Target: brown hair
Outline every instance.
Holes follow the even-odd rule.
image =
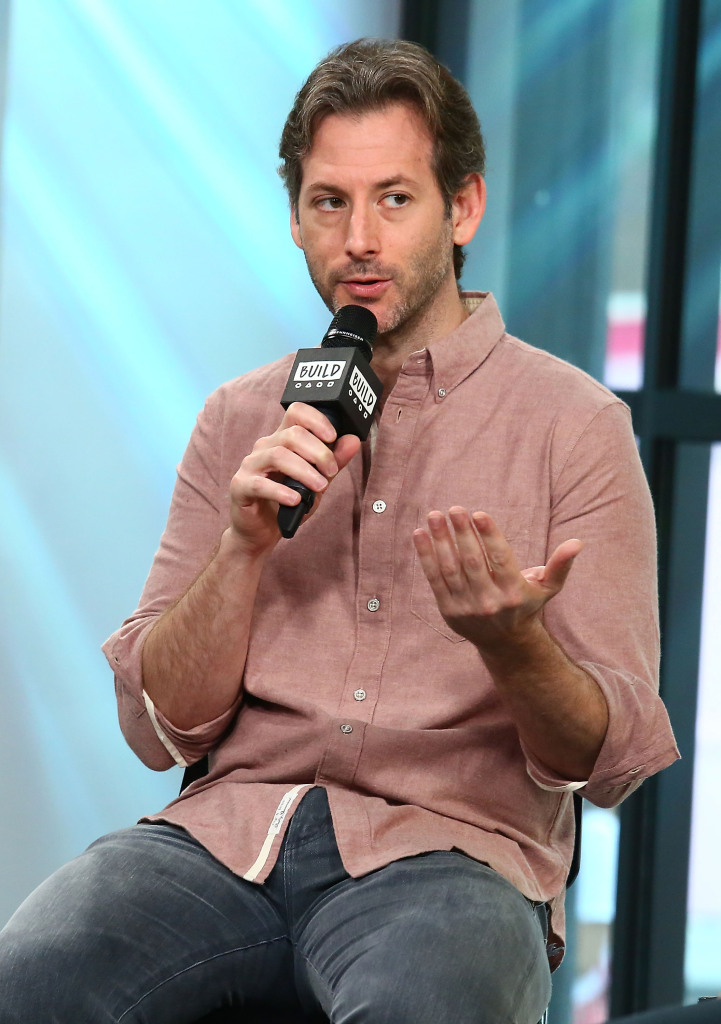
[[[449,216],[453,199],[471,173],[485,173],[485,152],[479,121],[465,88],[422,46],[402,40],[359,39],[336,48],[314,69],[298,93],[283,130],[279,150],[281,161],[279,171],[289,195],[291,207],[297,211],[302,178],[302,159],[311,149],[315,130],[322,119],[329,114],[362,113],[380,109],[394,102],[408,102],[418,111],[433,140],[435,174]],[[465,255],[461,247],[454,245],[454,273],[459,279]]]

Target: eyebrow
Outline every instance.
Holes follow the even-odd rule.
[[[399,174],[372,183],[371,187],[380,190],[388,188],[408,186],[413,186],[417,187],[418,183],[415,179]],[[315,181],[306,186],[307,192],[329,192],[335,194],[343,194],[345,190],[332,183],[320,181]]]

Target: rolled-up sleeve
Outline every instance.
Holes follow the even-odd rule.
[[[546,606],[545,625],[569,656],[596,681],[608,704],[608,729],[592,773],[580,790],[584,796],[599,806],[610,807],[620,802],[646,778],[672,763],[679,756],[666,710],[658,694],[659,640],[657,601],[655,523],[650,495],[636,447],[627,407],[613,400],[574,435],[564,437],[557,456],[547,556],[565,539],[578,538],[584,543],[562,592]],[[544,789],[575,788],[570,780],[562,779],[526,753],[528,774]]]
[[[179,467],[167,524],[136,610],[105,643],[102,648],[114,673],[120,725],[127,742],[141,760],[154,770],[164,770],[175,764],[189,764],[203,756],[227,730],[237,712],[237,704],[218,718],[186,732],[177,729],[147,700],[143,690],[142,653],[146,638],[162,614],[181,597],[209,561],[227,524],[227,484],[220,479],[224,393],[221,388],[209,398],[198,419]]]

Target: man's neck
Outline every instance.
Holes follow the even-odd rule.
[[[453,292],[443,301],[434,303],[430,308],[421,311],[396,330],[378,336],[374,345],[372,365],[374,370],[383,384],[383,396],[381,402],[381,408],[393,388],[404,362],[409,355],[426,347],[435,340],[448,334],[459,326],[468,316],[468,312],[454,282]]]

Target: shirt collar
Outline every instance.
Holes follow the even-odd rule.
[[[462,292],[462,298],[470,314],[465,321],[449,334],[430,343],[427,349],[433,367],[434,387],[445,390],[446,395],[483,363],[505,333],[505,326],[495,299],[491,293],[477,292]]]

